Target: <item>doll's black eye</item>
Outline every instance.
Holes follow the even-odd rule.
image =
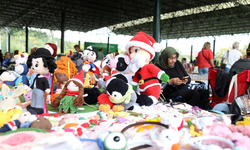
[[[35,67],[38,67],[38,64],[36,64]]]

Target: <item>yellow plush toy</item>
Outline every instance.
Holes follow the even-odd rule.
[[[0,127],[1,127],[6,123],[10,121],[17,120],[20,114],[23,112],[22,109],[16,108],[12,108],[8,107],[10,108],[6,108],[0,112]]]

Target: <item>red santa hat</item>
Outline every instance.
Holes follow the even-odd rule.
[[[145,50],[150,53],[150,60],[152,60],[154,58],[155,54],[155,52],[160,52],[161,50],[161,45],[154,40],[154,38],[143,32],[138,32],[127,44],[125,48],[127,52],[127,53],[131,54],[131,47],[139,47]]]
[[[104,74],[104,78],[106,82],[106,88],[112,79],[113,80],[115,77],[109,76],[108,74]]]
[[[84,72],[82,69],[76,76],[70,79],[72,81],[76,81],[83,85],[84,79]]]
[[[52,43],[46,43],[44,47],[44,48],[48,49],[53,57],[55,57],[57,54],[57,45]]]

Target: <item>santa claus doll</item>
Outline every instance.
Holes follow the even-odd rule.
[[[154,57],[155,56],[155,52],[160,52],[161,48],[159,43],[156,43],[156,42],[153,37],[150,36],[143,32],[139,32],[127,43],[125,48],[127,52],[130,56],[131,57],[131,61],[129,67],[130,71],[135,73],[133,78],[132,85],[134,90],[138,89],[138,90],[140,94],[138,97],[137,102],[141,107],[142,105],[149,106],[157,103],[161,92],[161,86],[159,82],[159,80],[163,81],[164,82],[168,82],[169,80],[169,76],[160,69],[154,65],[152,64],[148,64]]]

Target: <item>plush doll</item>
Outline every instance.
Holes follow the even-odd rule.
[[[86,58],[87,58],[87,61],[84,61],[84,68],[88,68],[84,70],[86,71],[89,70],[89,71],[94,73],[98,75],[99,77],[100,75],[99,68],[97,66],[96,67],[94,63],[98,57],[98,53],[93,49],[89,49],[89,51]]]
[[[56,44],[52,43],[46,43],[44,47],[45,48],[49,50],[50,54],[54,57],[58,56],[57,55],[57,48]]]
[[[26,76],[29,70],[28,66],[24,63],[22,63],[18,64],[15,68],[15,72],[19,74],[20,76],[18,77],[13,81],[8,85],[15,86],[19,86],[21,84],[29,86],[29,82],[27,76]]]
[[[70,79],[65,85],[60,95],[55,99],[53,101],[51,105],[56,108],[62,113],[74,113],[78,112],[78,108],[82,106],[85,103],[84,98],[84,89],[83,84],[84,74],[83,70],[81,71],[80,71],[78,75],[73,78]]]
[[[17,65],[21,63],[22,63],[26,64],[29,54],[27,53],[23,53],[20,51],[18,52],[20,53],[14,56],[15,60],[15,64]]]
[[[158,99],[161,92],[161,87],[158,79],[159,79],[164,82],[168,82],[169,80],[169,76],[153,64],[148,64],[150,60],[154,59],[155,53],[155,52],[159,52],[161,49],[160,45],[150,36],[143,32],[140,32],[136,35],[127,43],[125,48],[128,54],[130,55],[131,59],[131,64],[129,67],[130,71],[135,72],[132,83],[134,91],[135,90],[137,90],[138,85],[140,94],[138,97],[137,102],[140,106],[145,105],[145,106],[149,106],[158,102]]]
[[[58,88],[57,93],[60,94],[61,90],[62,90],[65,83],[71,78],[77,75],[78,70],[76,68],[75,62],[74,64],[68,57],[65,56],[60,58],[62,59],[56,62],[57,68],[54,73],[54,79],[55,83],[59,84],[58,85],[57,90]]]
[[[30,69],[35,73],[37,73],[36,77],[33,82],[33,83],[28,91],[31,91],[31,89],[33,90],[32,93],[32,101],[31,105],[27,106],[27,109],[33,109],[37,114],[41,114],[44,113],[44,110],[43,110],[45,98],[46,97],[44,93],[50,93],[50,90],[48,81],[45,75],[45,74],[54,73],[54,71],[57,67],[54,61],[54,58],[48,50],[44,48],[38,48],[36,51],[31,54],[28,58],[27,64]]]
[[[13,73],[9,71],[5,71],[1,74],[1,78],[2,82],[8,85],[12,82],[17,78],[14,74],[15,73]]]
[[[107,83],[107,87],[106,88],[107,94],[102,94],[98,97],[98,101],[100,105],[109,104],[111,108],[115,105],[114,104],[122,105],[123,106],[125,110],[133,110],[134,106],[133,105],[135,104],[137,97],[134,91],[133,90],[131,85],[127,83],[123,80],[115,77],[111,78],[111,76],[105,76],[105,79]]]
[[[3,98],[0,102],[0,111],[6,108],[10,107],[14,107],[19,103],[21,102],[16,98],[19,97],[23,92],[23,88],[24,90],[23,86],[20,86],[16,89],[14,91],[11,96],[10,93],[10,88],[5,84],[3,84],[2,87],[2,94]]]
[[[52,127],[52,125],[49,120],[43,117],[38,117],[36,120],[32,121],[32,122],[29,127],[32,128],[36,128],[46,130],[44,131],[50,132]]]
[[[31,122],[37,119],[38,118],[34,115],[31,115],[31,112],[27,111],[26,111],[22,113],[21,113],[18,119],[17,120],[9,121],[9,122],[4,124],[4,126],[0,128],[0,133],[3,133],[9,131],[18,129],[20,127],[26,127],[25,124],[29,124],[28,122],[32,123]]]
[[[73,61],[76,65],[76,67],[79,73],[81,71],[84,64],[82,58],[81,54],[78,52],[77,52],[71,57],[72,63]]]
[[[87,56],[89,51],[92,50],[92,46],[88,46],[87,49],[86,48],[83,52],[82,58],[85,62],[87,60]]]

